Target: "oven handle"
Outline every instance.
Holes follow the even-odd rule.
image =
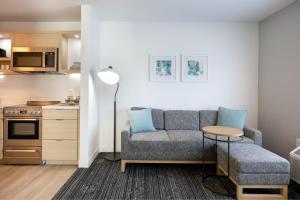
[[[37,121],[40,119],[24,119],[12,118],[14,119],[10,118],[6,118],[7,121]]]
[[[34,153],[39,151],[37,150],[23,150],[19,149],[21,150],[4,150],[7,152],[21,152]]]

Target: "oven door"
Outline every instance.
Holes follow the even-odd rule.
[[[43,121],[39,118],[5,118],[4,129],[4,146],[8,147],[11,146],[41,146],[41,121]]]

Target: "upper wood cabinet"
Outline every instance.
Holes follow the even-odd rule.
[[[12,46],[15,47],[55,47],[59,49],[59,61],[58,72],[63,74],[74,73],[80,73],[80,60],[81,50],[80,43],[81,45],[80,36],[80,31],[69,31],[67,32],[31,32],[33,33],[27,32],[16,32],[12,34]]]
[[[61,39],[62,35],[63,34],[54,32],[55,33],[14,33],[14,37],[13,44],[14,47],[55,47],[60,48],[61,46]]]

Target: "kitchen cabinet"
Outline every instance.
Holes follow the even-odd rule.
[[[66,110],[62,109],[58,110],[54,109],[43,109],[42,148],[42,159],[49,164],[78,164],[78,149],[79,127],[79,121],[78,117],[79,113],[79,110]]]
[[[59,48],[61,44],[61,34],[57,32],[53,32],[49,33],[14,33],[14,37],[13,44],[14,47],[55,47]]]
[[[0,160],[4,159],[3,158],[3,109],[0,109]]]
[[[0,74],[17,74],[10,70],[12,54],[13,47],[53,47],[59,49],[59,54],[58,73],[65,74],[80,73],[81,57],[81,48],[80,31],[66,31],[62,32],[0,32],[3,38],[0,38],[0,48],[6,50],[7,58],[0,58]]]

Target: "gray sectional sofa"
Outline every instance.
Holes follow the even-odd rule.
[[[189,164],[203,164],[202,158],[205,153],[205,159],[204,164],[213,163],[218,163],[217,170],[219,175],[227,175],[227,161],[228,155],[226,142],[218,142],[217,154],[215,151],[215,143],[213,140],[205,139],[205,152],[202,148],[202,128],[206,126],[212,126],[217,124],[217,120],[218,112],[208,110],[196,111],[168,110],[152,109],[153,124],[158,131],[133,134],[131,133],[129,123],[121,135],[121,143],[122,147],[121,158],[121,171],[125,172],[126,163],[166,163]],[[262,133],[258,130],[251,128],[244,128],[244,135],[242,139],[231,143],[230,160],[230,178],[236,185],[237,200],[256,199],[287,199],[288,190],[290,166],[288,161],[273,153],[261,147],[262,145]],[[273,189],[278,190],[278,193],[268,194],[246,194],[243,189],[254,189]],[[134,106],[133,110],[145,109],[135,107]],[[232,140],[238,140],[233,138]]]
[[[203,150],[202,149],[202,128],[206,126],[217,125],[217,111],[207,111],[209,110],[197,111],[169,110],[165,111],[158,109],[152,109],[153,123],[158,132],[150,132],[134,134],[132,135],[129,124],[126,129],[121,132],[121,140],[122,150],[121,155],[123,166],[121,171],[125,170],[126,163],[133,163],[140,162],[149,163],[153,162],[170,163],[202,163]],[[261,132],[255,129],[245,128],[244,131],[245,137],[239,142],[244,143],[248,143],[260,145],[262,144],[262,137]],[[214,163],[216,158],[214,147],[214,142],[210,140],[205,140],[205,162],[210,163]],[[133,110],[142,109],[134,107]]]

